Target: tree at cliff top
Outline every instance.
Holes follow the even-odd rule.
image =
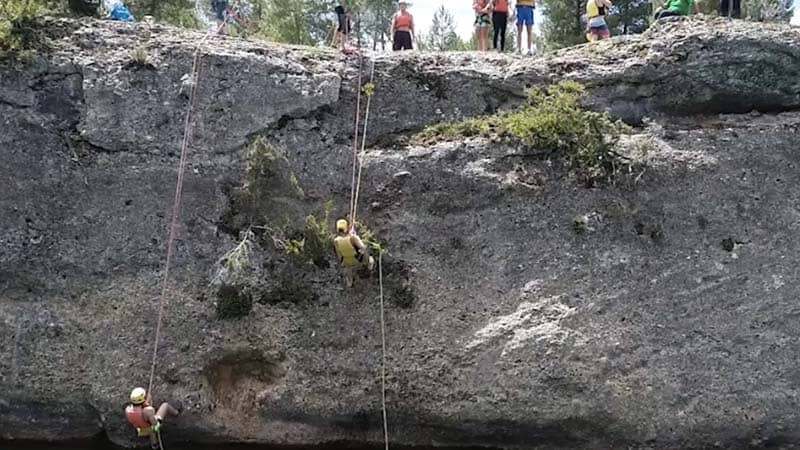
[[[608,22],[612,35],[641,33],[647,29],[651,12],[651,8],[649,0],[614,0],[614,6],[611,10],[608,18]]]
[[[421,50],[432,51],[453,51],[466,50],[466,45],[456,32],[454,16],[441,4],[434,14],[430,30],[427,33],[418,35],[418,46]]]
[[[585,12],[586,0],[541,0],[545,18],[543,26],[543,30],[547,46],[551,48],[561,48],[585,42],[585,25],[583,19]]]

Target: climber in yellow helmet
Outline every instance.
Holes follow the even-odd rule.
[[[159,445],[158,434],[160,431],[162,420],[169,415],[176,416],[181,412],[166,402],[161,404],[157,411],[151,404],[150,397],[144,388],[137,387],[130,393],[130,402],[125,409],[126,416],[130,424],[135,428],[139,437],[149,437],[152,449],[158,449]]]
[[[341,219],[336,222],[337,235],[334,239],[334,248],[339,262],[344,266],[345,272],[345,279],[347,287],[352,287],[355,276],[355,270],[360,266],[366,266],[370,271],[374,266],[374,258],[369,256],[369,252],[366,246],[349,225],[347,220]]]

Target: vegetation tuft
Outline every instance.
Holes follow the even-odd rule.
[[[0,5],[0,54],[15,55],[19,56],[23,52],[36,46],[40,40],[34,26],[35,20],[49,10],[45,0],[1,0]]]
[[[289,233],[268,229],[275,246],[287,254],[300,258],[303,262],[315,265],[320,268],[329,268],[329,256],[331,252],[331,241],[332,237],[329,227],[333,203],[327,202],[321,215],[310,215],[306,217],[303,230]]]
[[[314,303],[318,299],[318,295],[309,286],[308,282],[302,282],[295,277],[284,279],[281,283],[272,289],[263,293],[258,300],[258,303],[272,305],[283,303],[289,303],[297,305]]]
[[[588,186],[611,182],[618,173],[629,166],[628,159],[613,150],[625,125],[612,119],[607,114],[588,111],[581,106],[580,101],[585,88],[576,82],[564,81],[545,89],[537,88],[530,91],[527,102],[517,111],[463,121],[438,124],[424,130],[415,137],[416,141],[424,144],[478,136],[503,140],[510,143],[521,144],[524,150],[523,156],[538,157],[544,159],[561,159]]]
[[[244,317],[248,315],[252,309],[253,303],[251,295],[242,288],[229,284],[221,284],[217,291],[217,306],[216,310],[218,318],[223,319],[227,319]]]
[[[135,68],[140,68],[153,69],[155,68],[151,62],[150,57],[144,47],[137,47],[129,52],[130,60],[129,65]]]

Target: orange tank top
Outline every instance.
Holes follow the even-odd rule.
[[[146,429],[152,426],[146,419],[143,413],[144,408],[132,405],[128,405],[125,410],[127,418],[130,424],[134,427],[140,429]]]
[[[407,13],[400,13],[395,16],[395,29],[399,29],[403,28],[407,29],[411,29],[413,24],[413,18],[411,14],[406,12]]]
[[[486,8],[487,5],[489,0],[477,0],[475,3],[475,13],[480,15],[485,13],[482,12],[484,8]]]
[[[509,10],[508,0],[496,0],[494,4],[494,11],[497,12],[503,13],[504,11],[506,14]]]

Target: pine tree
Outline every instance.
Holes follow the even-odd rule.
[[[631,34],[640,33],[646,30],[649,24],[649,18],[651,14],[650,0],[614,0],[614,6],[611,10],[608,19],[609,26],[613,35],[624,34]]]
[[[545,18],[543,28],[544,35],[548,46],[554,48],[560,48],[585,42],[585,24],[584,20],[586,0],[542,0]]]
[[[456,32],[454,16],[442,5],[434,13],[430,30],[426,35],[425,44],[426,49],[433,51],[446,51],[457,50],[459,38]]]

